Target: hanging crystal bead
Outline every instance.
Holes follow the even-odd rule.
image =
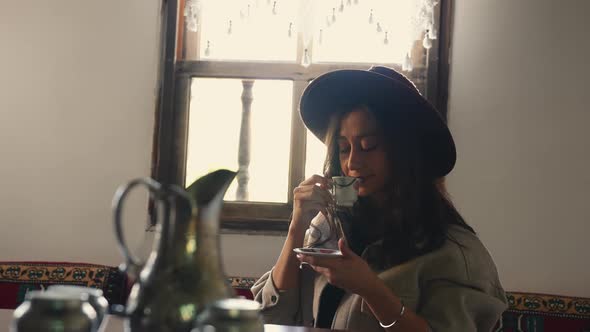
[[[425,49],[430,49],[432,47],[432,43],[431,39],[428,38],[428,33],[425,33],[422,44]]]
[[[187,30],[194,32],[198,31],[198,18],[200,9],[200,5],[198,1],[194,0],[188,0],[185,5],[183,14],[186,18],[186,26]]]
[[[207,41],[207,46],[204,52],[204,54],[205,56],[209,56],[210,54],[210,41]]]
[[[402,65],[402,70],[405,71],[412,71],[413,67],[411,59],[409,55],[410,54],[406,54],[406,56]]]
[[[373,9],[370,10],[369,21],[368,19],[369,24],[372,24],[373,22]]]
[[[308,49],[305,49],[304,51],[304,55],[302,61],[302,66],[307,67],[309,67],[311,63],[310,57],[309,54]]]

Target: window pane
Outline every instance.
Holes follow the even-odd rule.
[[[423,31],[421,23],[417,22],[417,12],[422,1],[410,0],[395,1],[387,0],[365,0],[361,1],[353,1],[351,5],[344,6],[342,11],[330,1],[316,1],[316,20],[319,24],[314,42],[313,62],[353,62],[376,63],[402,63],[408,51],[410,51],[415,40],[421,38],[419,34]],[[321,41],[319,34],[321,28]]]
[[[238,170],[239,141],[242,116],[242,95],[244,88],[241,79],[193,78],[191,88],[190,115],[188,141],[186,180],[187,185],[204,174],[219,168]],[[292,81],[278,80],[255,80],[252,86],[252,101],[250,115],[250,149],[249,180],[247,186],[250,201],[279,202],[287,202],[289,154],[292,100]],[[236,200],[238,187],[237,179],[232,182],[225,197],[226,200]]]
[[[323,165],[325,160],[326,154],[326,149],[323,143],[310,131],[306,130],[307,133],[306,148],[305,177],[306,179],[310,177],[315,174],[323,175]]]
[[[297,35],[294,24],[298,10],[299,1],[255,1],[257,2],[238,0],[208,0],[203,2],[200,45],[200,59],[227,60],[269,60],[294,62],[296,58],[297,44]],[[289,36],[289,29],[291,25],[291,36]]]
[[[294,62],[297,57],[298,42],[302,50],[309,48],[312,62],[379,63],[402,63],[407,53],[411,51],[416,41],[421,40],[426,29],[434,25],[433,0],[347,0],[327,1],[323,0],[255,1],[233,0],[200,0],[199,41],[199,59],[221,60],[287,61]],[[197,38],[193,33],[190,38]]]

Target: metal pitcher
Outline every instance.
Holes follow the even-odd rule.
[[[190,331],[198,314],[209,304],[221,299],[233,296],[233,292],[222,269],[219,241],[219,218],[225,193],[236,173],[226,170],[218,170],[202,177],[185,190],[177,186],[169,186],[163,185],[149,178],[136,179],[118,188],[113,200],[115,229],[119,247],[125,259],[121,269],[136,277],[136,281],[132,288],[126,307],[122,311],[126,318],[125,326],[127,331],[144,331],[173,332]],[[131,253],[124,241],[121,218],[124,200],[130,190],[138,186],[144,186],[148,188],[158,206],[161,217],[156,226],[156,234],[152,250],[147,261],[143,264]]]

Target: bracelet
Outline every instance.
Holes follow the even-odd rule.
[[[388,325],[384,325],[383,323],[379,322],[380,326],[383,328],[389,328],[395,325],[398,321],[403,315],[405,311],[405,307],[403,303],[404,302],[401,302],[402,306],[400,311],[399,318],[395,320],[390,324]]]

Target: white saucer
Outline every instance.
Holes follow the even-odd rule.
[[[311,256],[326,257],[339,257],[343,256],[340,250],[329,249],[323,248],[294,248],[293,251],[300,254],[305,255]]]

